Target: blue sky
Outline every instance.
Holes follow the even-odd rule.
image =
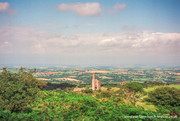
[[[106,65],[141,64],[179,64],[180,55],[179,51],[180,41],[180,0],[38,0],[34,1],[30,0],[0,0],[0,7],[0,64],[7,64],[66,64],[71,65],[75,64],[100,65]]]
[[[37,26],[38,23],[40,28],[41,28],[40,24],[47,23],[53,23],[58,24],[62,26],[71,26],[78,25],[82,27],[78,29],[79,32],[85,32],[83,31],[91,32],[95,30],[94,32],[116,32],[123,31],[121,27],[125,25],[136,26],[136,30],[148,30],[166,32],[180,32],[180,27],[179,23],[180,19],[180,1],[178,0],[111,0],[107,1],[101,0],[95,1],[91,1],[88,3],[97,2],[101,5],[102,12],[100,16],[92,17],[81,17],[72,12],[63,12],[57,11],[57,5],[64,3],[68,4],[80,2],[79,0],[51,0],[53,1],[45,0],[37,0],[36,2],[27,0],[10,0],[6,2],[10,3],[12,9],[18,11],[18,15],[11,17],[3,15],[3,18],[1,14],[2,21],[6,22],[7,20],[11,21],[14,25],[25,26]],[[122,11],[120,10],[116,13],[111,13],[107,12],[107,9],[112,9],[113,5],[118,3],[124,3],[127,5],[126,9]],[[94,24],[98,24],[96,29],[92,28],[88,28],[82,25],[85,25],[89,23]],[[74,33],[78,31],[73,29],[68,31],[64,31],[65,33],[69,33],[69,31]],[[42,26],[46,29],[52,29],[52,27],[46,27]],[[87,3],[87,0],[82,0],[82,3]]]

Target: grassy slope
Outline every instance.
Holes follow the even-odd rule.
[[[130,121],[130,119],[127,119],[123,117],[126,116],[137,116],[141,115],[146,116],[146,115],[150,116],[157,115],[162,115],[158,113],[153,111],[146,111],[141,108],[136,107],[132,105],[123,104],[113,100],[115,99],[108,99],[104,100],[89,96],[85,95],[70,94],[61,92],[47,91],[42,91],[37,101],[35,101],[31,107],[32,108],[32,112],[28,113],[22,113],[18,114],[16,113],[12,113],[5,111],[0,112],[0,120],[3,119],[2,121],[12,120],[22,121],[22,120],[26,121],[27,120],[32,121],[36,120],[43,121],[50,120],[55,121],[57,120],[62,121],[60,120],[67,121],[65,120],[71,121],[69,120],[77,121],[81,120],[88,121],[98,121],[96,120],[105,121],[113,121],[117,120],[122,121]],[[3,114],[3,116],[1,119],[1,114]],[[141,120],[145,120],[147,119],[143,119]],[[157,119],[152,119],[155,120]]]
[[[142,107],[146,110],[156,111],[157,107],[156,107],[153,105],[147,102],[143,102],[139,101],[137,103],[136,101],[136,106]],[[173,87],[179,89],[180,89],[180,85],[168,85],[166,86],[157,86],[146,88],[144,88],[144,91],[147,92],[153,91],[154,89],[162,87]],[[143,99],[147,97],[149,95],[146,95],[142,97],[140,98]]]
[[[173,87],[179,89],[180,89],[180,85],[168,85],[164,86],[156,86],[143,89],[147,92],[153,91],[154,89],[162,87]]]

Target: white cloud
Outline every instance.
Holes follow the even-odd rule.
[[[6,41],[0,41],[0,53],[11,53],[12,49],[12,46],[10,42]]]
[[[121,4],[118,3],[114,5],[113,8],[114,11],[118,11],[119,9],[122,10],[126,9],[126,5],[127,6],[125,3]]]
[[[6,13],[10,15],[13,15],[18,13],[18,12],[10,8],[10,4],[7,2],[0,2],[0,13]]]
[[[2,3],[4,2],[0,2],[0,12],[4,12],[8,11],[9,7],[9,3],[7,2]]]
[[[38,53],[36,54],[41,53],[45,53],[45,49],[42,44],[39,43],[37,44],[32,45],[32,53]]]
[[[96,2],[92,3],[82,3],[66,4],[61,4],[58,6],[58,10],[63,11],[72,11],[76,13],[80,16],[87,16],[85,17],[97,16],[101,15],[101,11],[100,4]]]
[[[111,13],[116,13],[121,10],[121,11],[126,9],[127,5],[125,3],[119,4],[121,3],[119,3],[115,4],[112,8],[112,9],[107,10]]]
[[[22,55],[28,55],[28,58],[33,60],[34,57],[34,63],[36,63],[35,57],[40,59],[45,63],[43,59],[39,58],[44,57],[48,59],[51,64],[56,58],[60,60],[64,59],[64,62],[68,62],[70,63],[75,59],[77,63],[81,63],[84,59],[84,64],[88,61],[93,61],[92,58],[99,61],[99,63],[103,62],[106,63],[107,58],[109,63],[114,63],[113,60],[117,60],[117,63],[122,62],[126,63],[127,61],[132,62],[138,62],[147,61],[145,62],[155,61],[156,63],[157,58],[165,62],[170,62],[172,59],[172,62],[179,62],[180,56],[180,33],[166,33],[154,32],[156,33],[145,31],[128,32],[116,33],[97,33],[92,34],[84,33],[64,35],[62,34],[39,30],[33,28],[27,27],[10,26],[8,27],[0,27],[0,54],[7,55],[13,55],[16,57],[22,57]],[[57,64],[59,60],[57,59]]]
[[[0,27],[0,45],[1,43],[0,49],[1,53],[8,51],[19,53],[27,53],[31,54],[35,53],[44,54],[65,54],[69,55],[74,54],[80,54],[84,55],[93,53],[102,54],[106,53],[113,54],[123,53],[128,55],[128,53],[142,55],[140,54],[160,55],[164,54],[169,55],[174,55],[178,56],[180,53],[180,33],[162,33],[158,32],[154,33],[146,31],[127,32],[119,33],[105,33],[91,34],[83,33],[68,35],[64,35],[57,33],[52,33],[45,31],[41,31],[33,28],[19,27],[16,26],[12,27]]]
[[[99,42],[100,47],[101,45],[104,46],[116,46],[118,42],[115,38],[107,38],[109,39],[104,39]]]

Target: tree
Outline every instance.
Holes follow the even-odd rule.
[[[141,84],[137,82],[130,82],[126,84],[125,87],[133,91],[138,92],[139,90],[139,92],[143,91],[143,87],[142,84]]]
[[[180,89],[173,88],[169,87],[160,87],[162,88],[158,88],[150,92],[149,91],[148,98],[145,99],[150,102],[151,102],[156,105],[163,105],[161,106],[167,105],[176,106],[180,106]]]
[[[135,106],[136,101],[136,97],[135,96],[137,92],[142,92],[143,91],[143,87],[142,84],[141,84],[137,82],[130,82],[125,85],[125,89],[124,90],[125,94],[124,94],[127,99],[132,101],[132,102]]]
[[[33,76],[31,71],[27,72],[22,68],[20,69],[18,73],[12,73],[5,68],[3,68],[3,72],[0,75],[0,109],[3,110],[9,110],[13,112],[29,111],[28,107],[26,106],[35,100],[37,96],[36,96],[39,90],[38,85],[38,80],[35,78]]]

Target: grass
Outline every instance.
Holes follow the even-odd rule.
[[[137,107],[142,107],[146,110],[155,111],[156,112],[157,107],[154,106],[154,105],[147,103],[149,102],[143,102],[140,101],[136,102],[136,104]],[[167,85],[165,86],[157,86],[146,88],[144,88],[144,91],[147,92],[153,91],[154,89],[162,87],[173,87],[179,89],[180,89],[180,85]],[[143,96],[142,95],[141,99],[147,98],[149,96],[147,95]]]
[[[111,90],[116,91],[120,89],[121,88],[115,87],[113,87],[109,90],[113,91]],[[107,91],[108,88],[103,86],[101,87],[101,91]]]
[[[112,90],[116,91],[120,89],[121,88],[116,87],[112,87]]]
[[[140,101],[136,102],[135,106],[137,107],[141,107],[145,109],[146,110],[152,111],[156,112],[157,107],[156,107],[153,105],[146,102],[138,102]]]
[[[147,92],[148,92],[152,91],[157,88],[164,87],[173,87],[179,89],[180,89],[180,85],[167,85],[165,86],[157,86],[146,88],[143,89]]]
[[[180,79],[180,76],[174,76],[175,79]]]
[[[101,87],[101,91],[107,91],[107,88],[105,87]]]

